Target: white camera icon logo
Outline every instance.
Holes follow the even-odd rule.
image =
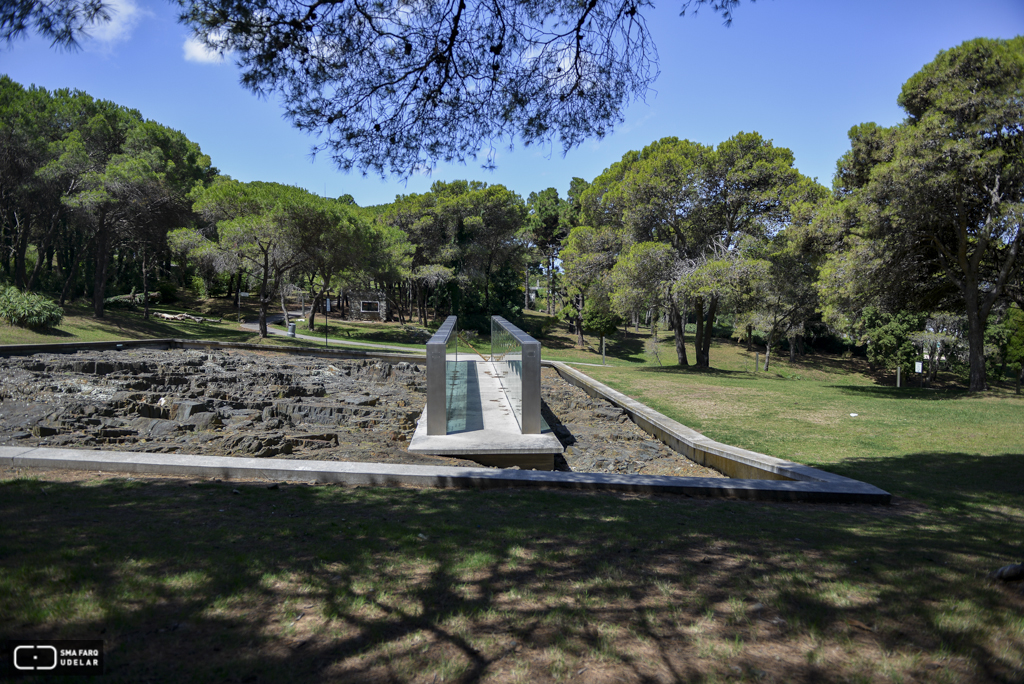
[[[13,654],[14,667],[19,670],[28,671],[43,671],[52,670],[57,667],[57,649],[52,646],[41,646],[25,645],[16,647]]]

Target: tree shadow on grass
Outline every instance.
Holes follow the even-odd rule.
[[[110,481],[87,484],[19,480],[0,485],[0,519],[13,523],[0,526],[0,638],[104,638],[108,682],[161,681],[357,682],[386,681],[558,681],[585,671],[605,680],[702,682],[741,673],[788,682],[837,682],[881,677],[870,663],[884,660],[906,677],[900,657],[923,666],[939,658],[956,681],[1011,681],[1024,636],[1013,630],[1024,601],[979,581],[964,558],[989,557],[992,535],[1014,536],[1016,526],[962,515],[920,520],[893,509],[694,501],[530,491],[453,491],[292,486],[269,489],[265,484]],[[854,649],[851,657],[819,666],[806,656],[808,635],[825,646]],[[940,598],[950,595],[977,620],[951,623]],[[908,477],[918,461],[910,459],[897,468]],[[858,643],[859,626],[867,626],[871,639]]]
[[[978,511],[978,506],[1009,506],[1017,509],[1019,515],[1024,513],[1024,446],[1020,452],[995,455],[982,455],[957,452],[923,452],[883,458],[849,458],[826,466],[830,472],[871,483],[903,496],[919,500],[930,506],[961,511]]]
[[[867,362],[858,359],[814,353],[797,357],[796,363],[791,365],[791,369],[806,369],[820,371],[832,374],[850,375],[855,374],[864,374],[867,370]]]
[[[984,394],[973,394],[963,389],[936,389],[902,388],[879,386],[831,385],[827,388],[838,390],[840,393],[855,396],[865,396],[903,400],[915,400],[932,401],[953,400],[969,398],[983,398]]]
[[[46,328],[42,329],[37,329],[30,331],[36,334],[47,337],[59,338],[74,337],[76,336],[72,333],[58,328]]]
[[[648,373],[672,375],[689,375],[719,377],[745,377],[750,376],[750,372],[744,371],[728,370],[717,368],[703,368],[691,365],[687,366],[677,365],[649,366],[644,366],[637,369],[641,372]]]
[[[142,312],[131,314],[119,312],[108,312],[104,318],[87,320],[81,323],[82,327],[109,332],[116,328],[116,332],[124,335],[129,339],[153,338],[158,339],[176,338],[220,340],[225,341],[244,341],[250,339],[254,332],[242,329],[232,329],[210,324],[187,321],[177,321],[173,323],[152,317],[148,320],[144,319]]]

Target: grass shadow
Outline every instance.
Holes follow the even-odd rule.
[[[452,491],[294,486],[167,480],[150,483],[121,479],[86,485],[22,480],[0,484],[0,518],[19,523],[0,527],[1,638],[104,638],[108,681],[481,681],[558,681],[589,668],[611,681],[707,681],[730,677],[737,667],[768,672],[778,681],[875,681],[884,674],[872,664],[884,654],[886,672],[909,678],[920,661],[941,661],[956,681],[1013,681],[1024,637],[1012,628],[1024,607],[1024,598],[976,581],[978,566],[964,559],[992,559],[993,539],[1015,539],[1016,524],[961,515],[917,518],[891,510],[652,499],[531,491]],[[807,643],[845,650],[850,657],[828,662],[828,677],[806,652]],[[947,620],[947,595],[956,595],[957,624]],[[873,639],[857,643],[858,625],[866,625]],[[924,453],[899,466],[908,476]]]
[[[865,396],[890,399],[936,401],[962,399],[983,396],[976,393],[973,394],[964,389],[935,389],[901,388],[878,386],[826,385],[830,389],[834,389],[843,394],[854,396]]]
[[[648,365],[637,368],[639,372],[656,374],[710,376],[715,377],[748,377],[752,374],[747,371],[730,370],[718,368],[703,368],[691,365],[687,366],[676,365],[652,366]]]
[[[1010,506],[1019,512],[1024,510],[1024,446],[1020,452],[986,456],[961,452],[923,452],[883,458],[849,458],[827,466],[828,470],[837,474],[865,481],[922,501],[930,506],[961,511],[977,510],[978,505]]]
[[[32,330],[33,334],[34,333],[47,338],[59,338],[76,337],[73,333],[57,328],[44,328]]]

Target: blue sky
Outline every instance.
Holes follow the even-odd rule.
[[[830,186],[836,159],[848,148],[846,133],[855,124],[871,121],[890,126],[903,118],[895,101],[904,82],[939,52],[976,37],[1007,38],[1024,33],[1024,3],[1020,0],[858,0],[764,0],[739,6],[729,29],[709,10],[679,18],[677,3],[663,3],[646,15],[659,52],[661,74],[645,101],[634,102],[625,112],[625,122],[602,140],[588,141],[563,157],[560,147],[498,149],[496,172],[485,171],[475,164],[441,166],[430,176],[415,176],[404,183],[337,171],[325,155],[311,161],[312,138],[290,127],[273,95],[263,101],[240,87],[234,63],[202,61],[188,43],[189,31],[177,23],[174,5],[158,0],[117,0],[118,18],[84,43],[80,52],[59,52],[34,36],[0,49],[0,72],[25,85],[75,89],[140,110],[143,116],[180,130],[200,145],[222,172],[242,181],[264,180],[296,185],[332,198],[349,192],[362,206],[391,202],[397,194],[425,192],[434,180],[471,179],[503,184],[525,197],[531,192],[555,186],[563,197],[574,175],[590,181],[625,153],[668,135],[714,145],[741,131],[755,131],[794,152],[798,170]]]

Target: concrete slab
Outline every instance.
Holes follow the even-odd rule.
[[[422,414],[408,449],[410,453],[464,457],[490,466],[506,467],[517,465],[521,468],[553,469],[553,455],[563,453],[563,447],[547,425],[543,425],[541,434],[522,434],[495,369],[489,361],[475,360],[460,360],[460,371],[466,375],[465,391],[459,393],[449,426],[449,433],[445,435],[427,435],[427,408]]]
[[[496,488],[521,487],[673,494],[753,500],[847,503],[888,503],[888,494],[863,483],[838,489],[826,483],[795,482],[566,472],[546,472],[485,468],[472,468],[246,458],[42,448],[0,447],[0,465],[12,467],[85,470],[143,475],[147,474],[232,479],[259,479],[269,481],[293,481],[332,484],[384,486],[398,485],[445,488]]]
[[[544,361],[544,365],[554,368],[564,380],[579,387],[592,396],[603,398],[626,411],[632,420],[646,432],[656,437],[673,449],[700,464],[712,467],[735,479],[725,481],[732,483],[744,477],[764,481],[795,482],[817,485],[820,492],[837,498],[824,498],[819,500],[846,501],[850,500],[890,504],[891,495],[873,485],[808,466],[717,442],[676,421],[560,362]]]

